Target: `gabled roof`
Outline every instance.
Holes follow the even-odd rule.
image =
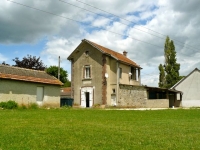
[[[197,68],[196,67],[193,71],[179,81],[173,86],[169,89],[174,89],[181,83],[185,80],[192,74],[196,71],[198,71],[200,74],[200,70]]]
[[[121,54],[110,49],[102,46],[91,41],[84,39],[83,38],[82,42],[86,42],[97,49],[103,53],[112,57],[117,60],[118,60],[123,63],[126,64],[139,68],[141,68],[140,66],[133,61],[128,58],[122,54]],[[73,53],[67,58],[70,59],[70,57]]]
[[[48,74],[44,71],[40,71],[36,70],[22,68],[9,66],[5,65],[0,65],[0,78],[5,79],[18,80],[22,81],[33,82],[49,84],[59,85],[63,85],[63,83],[61,82],[56,78]]]

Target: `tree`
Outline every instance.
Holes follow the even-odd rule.
[[[40,57],[38,58],[36,58],[36,56],[27,55],[25,58],[24,56],[22,60],[18,60],[20,59],[17,57],[14,59],[13,60],[16,64],[12,66],[16,66],[18,67],[31,69],[38,70],[45,70],[46,67],[43,63],[41,59],[40,61]]]
[[[2,63],[2,65],[6,65],[9,66],[11,65],[7,64],[4,60]]]
[[[63,84],[64,82],[64,87],[70,87],[71,86],[71,82],[69,81],[67,77],[68,77],[68,75],[67,71],[66,71],[62,68],[60,68],[60,80]],[[51,66],[45,70],[47,73],[57,78],[58,78],[58,67],[56,66]]]
[[[161,63],[159,66],[160,75],[159,73],[159,87],[164,87],[165,79],[165,72],[164,67]]]
[[[171,87],[178,82],[181,78],[179,75],[180,65],[180,64],[175,61],[177,61],[176,56],[175,46],[174,45],[173,40],[169,40],[171,39],[167,36],[165,43],[164,51],[165,63],[164,65],[160,64],[159,67],[160,74],[159,79],[159,87],[165,88],[169,88]]]

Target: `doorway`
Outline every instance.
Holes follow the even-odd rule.
[[[93,105],[93,87],[82,87],[81,90],[81,99],[80,97],[81,101],[81,106],[85,108],[86,107],[92,107]]]
[[[86,107],[90,107],[89,102],[89,92],[85,92],[86,103]]]

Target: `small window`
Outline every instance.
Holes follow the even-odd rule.
[[[119,68],[119,78],[122,78],[122,68]]]
[[[115,89],[112,89],[113,93],[115,93]]]
[[[89,79],[87,78],[91,78],[91,69],[89,65],[86,65],[84,68],[84,78]]]
[[[89,51],[85,51],[86,56],[90,55],[89,54]]]

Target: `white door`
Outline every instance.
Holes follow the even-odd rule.
[[[81,88],[81,106],[85,108],[86,107],[92,107],[93,105],[93,87],[85,87]]]
[[[111,104],[112,106],[116,106],[116,95],[111,95]]]
[[[86,107],[86,101],[85,92],[83,88],[81,90],[81,107]]]

